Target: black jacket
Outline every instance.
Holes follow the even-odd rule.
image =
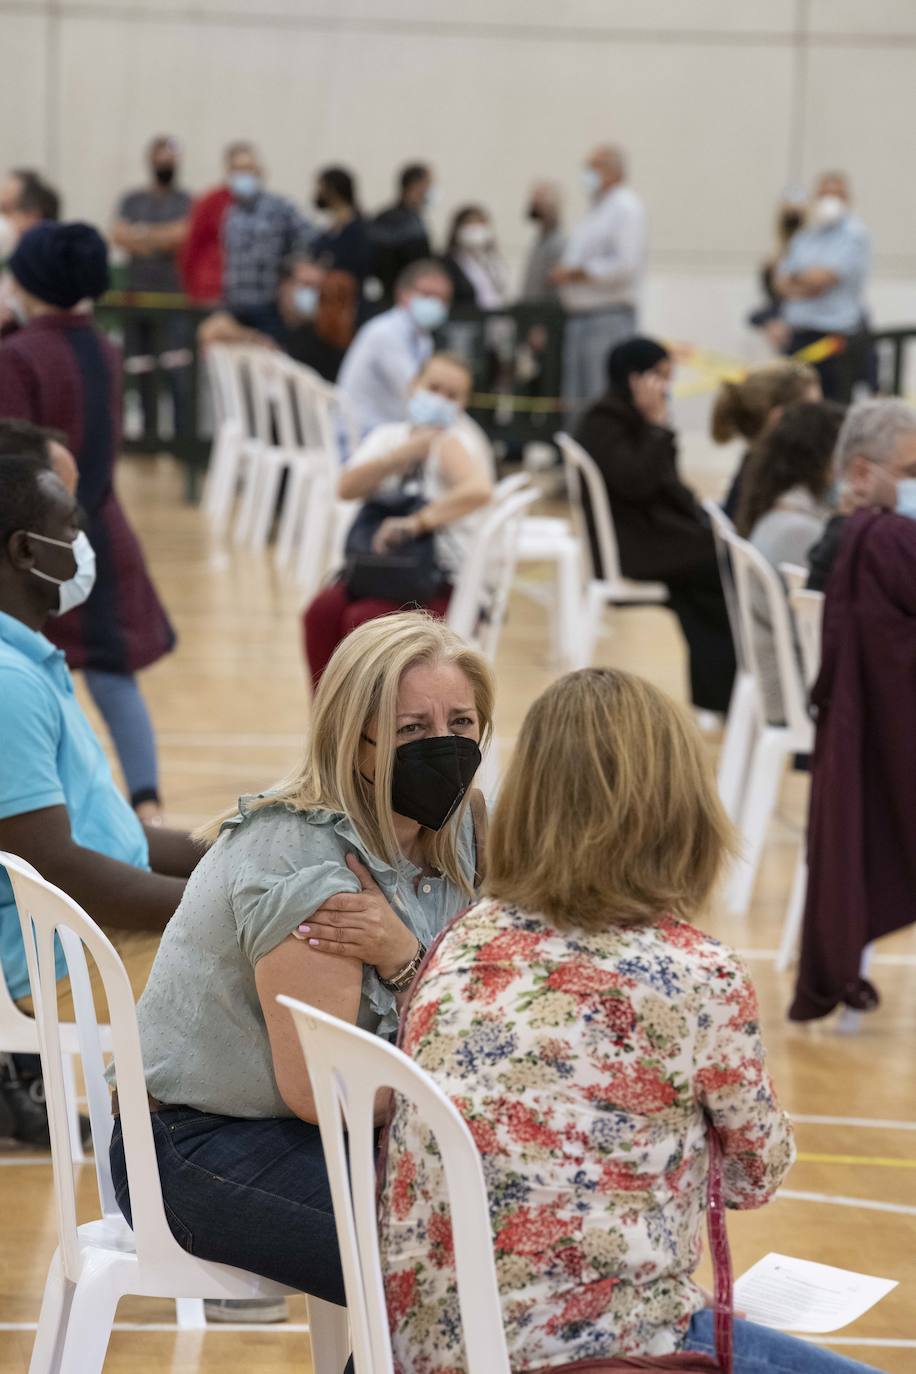
[[[676,582],[715,558],[713,539],[707,518],[692,493],[678,476],[676,438],[670,429],[649,424],[630,403],[609,393],[594,403],[582,419],[576,437],[599,467],[608,491],[623,575],[634,579]],[[585,511],[596,569],[600,566],[591,511],[586,496]]]

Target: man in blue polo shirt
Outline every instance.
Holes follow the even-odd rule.
[[[76,499],[49,463],[47,439],[38,430],[31,436],[0,421],[0,848],[30,861],[43,876],[75,898],[105,930],[122,955],[137,996],[143,988],[163,928],[179,903],[187,879],[202,852],[189,836],[163,829],[145,828],[115,786],[106,758],[75,696],[64,657],[41,632],[50,616],[71,610],[85,600],[94,580],[94,555],[80,527]],[[0,868],[0,964],[12,996],[26,1011],[30,1009],[28,974],[19,923],[8,878]],[[72,1001],[66,984],[60,990],[61,1017],[72,1019]],[[66,979],[66,964],[58,951],[58,976]]]

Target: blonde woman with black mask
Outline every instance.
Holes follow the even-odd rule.
[[[471,784],[492,725],[493,683],[485,661],[442,624],[416,612],[375,620],[352,632],[335,653],[316,696],[306,757],[298,774],[264,795],[247,797],[206,832],[212,842],[165,933],[137,1013],[166,1213],[178,1243],[197,1256],[236,1265],[342,1305],[344,1294],[330,1196],[312,1095],[290,1016],[275,1001],[284,992],[385,1037],[397,1030],[397,996],[409,987],[426,947],[449,920],[473,899],[479,859]],[[131,1214],[120,1125],[116,1120],[110,1155],[118,1200],[129,1221]]]

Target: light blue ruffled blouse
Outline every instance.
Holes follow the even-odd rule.
[[[247,796],[190,878],[183,899],[165,931],[138,1012],[147,1088],[159,1101],[247,1119],[291,1115],[276,1086],[268,1035],[255,985],[255,965],[335,893],[359,891],[359,884],[344,860],[352,852],[366,865],[396,912],[417,937],[427,946],[453,916],[470,904],[468,897],[447,878],[426,875],[405,858],[394,867],[366,851],[347,816],[323,811],[298,812],[279,806],[252,810]],[[387,1037],[397,1028],[396,997],[382,986],[374,969],[365,965],[357,1025]],[[459,863],[471,882],[476,868],[473,819],[467,810],[459,834]]]

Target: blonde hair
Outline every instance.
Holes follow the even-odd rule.
[[[664,693],[640,678],[613,669],[588,669],[561,677],[538,698],[526,716],[489,830],[486,893],[530,911],[540,912],[557,925],[599,930],[616,923],[634,923],[668,912],[689,916],[707,900],[727,855],[735,851],[735,834],[723,811],[696,726]]]
[[[390,802],[399,686],[404,673],[418,664],[448,664],[460,669],[471,684],[484,747],[492,731],[494,682],[486,660],[443,623],[420,611],[380,617],[355,629],[338,646],[323,675],[313,703],[312,721],[305,757],[299,770],[266,794],[250,802],[249,810],[282,806],[292,811],[322,810],[347,815],[367,851],[393,866],[400,855]],[[424,860],[470,895],[473,889],[458,861],[457,834],[469,800],[467,793],[451,822],[439,832],[421,830]],[[359,765],[360,748],[370,722],[374,722],[376,769],[374,786],[363,778]],[[223,821],[237,814],[233,808],[203,829],[199,838],[211,841],[218,836]]]
[[[739,435],[748,440],[754,440],[761,434],[773,409],[804,399],[810,388],[818,382],[818,375],[812,367],[789,359],[778,359],[751,369],[742,380],[726,380],[721,383],[714,402],[711,425],[712,438],[718,443],[725,443]]]

